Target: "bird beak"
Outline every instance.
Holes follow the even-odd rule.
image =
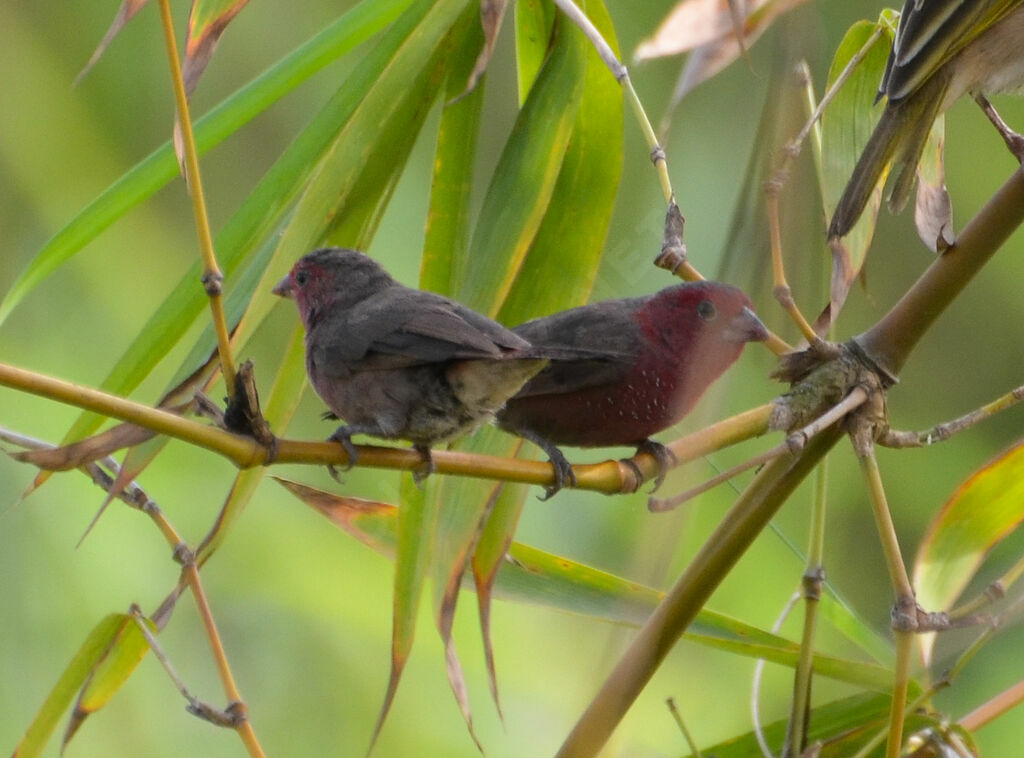
[[[725,331],[726,338],[731,341],[742,343],[754,341],[766,341],[771,333],[750,308],[744,307],[741,312],[732,319]]]
[[[292,283],[291,273],[289,271],[275,286],[272,291],[275,294],[285,298],[295,299],[295,292]]]

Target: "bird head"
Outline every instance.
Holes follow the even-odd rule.
[[[313,251],[299,259],[288,274],[280,280],[273,290],[274,294],[295,300],[304,325],[308,329],[325,310],[333,308],[349,308],[366,298],[394,284],[393,278],[371,258],[359,251],[343,248],[324,248]]]
[[[720,373],[738,357],[746,342],[767,340],[770,332],[752,311],[752,304],[747,295],[735,287],[711,281],[678,284],[656,293],[637,314],[643,330],[665,344],[672,345],[675,353],[694,365],[703,365],[708,372]]]

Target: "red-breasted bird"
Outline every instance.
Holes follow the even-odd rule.
[[[768,331],[752,311],[750,299],[738,289],[721,283],[705,281],[675,285],[648,296],[608,300],[568,310],[521,324],[513,330],[539,348],[581,349],[594,352],[594,358],[554,359],[509,400],[496,417],[499,427],[534,442],[545,451],[555,468],[556,484],[548,489],[548,498],[568,483],[576,483],[571,467],[557,445],[588,447],[631,445],[658,458],[661,480],[672,456],[666,448],[649,437],[683,419],[710,385],[739,357],[746,342],[768,339]]]
[[[295,299],[304,326],[307,370],[312,386],[334,414],[345,422],[329,437],[344,446],[351,466],[358,457],[350,437],[357,434],[410,441],[423,457],[428,474],[432,466],[429,446],[461,437],[492,416],[528,379],[548,362],[535,356],[528,341],[488,318],[446,297],[402,286],[371,258],[353,249],[327,248],[304,255],[274,289],[275,294]]]
[[[1024,140],[1005,125],[984,96],[1024,88],[1024,0],[906,0],[877,98],[887,97],[885,109],[855,168],[833,216],[828,231],[829,238],[844,236],[855,224],[890,160],[895,178],[888,201],[891,212],[898,212],[906,203],[933,120],[963,94],[971,93],[989,116],[1018,160],[1024,159]]]

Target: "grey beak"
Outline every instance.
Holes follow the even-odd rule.
[[[741,312],[732,319],[726,331],[727,338],[733,341],[740,342],[763,341],[769,338],[770,332],[750,308],[744,307]]]
[[[272,290],[273,293],[282,297],[293,299],[295,296],[295,292],[292,284],[291,273],[289,272],[276,284]]]

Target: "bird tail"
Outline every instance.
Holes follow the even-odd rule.
[[[934,76],[915,92],[898,102],[887,105],[866,146],[836,207],[828,231],[829,239],[845,236],[861,216],[872,193],[891,162],[896,175],[887,204],[892,213],[899,213],[907,203],[916,174],[916,170],[933,123],[941,110],[949,78],[940,73]]]

